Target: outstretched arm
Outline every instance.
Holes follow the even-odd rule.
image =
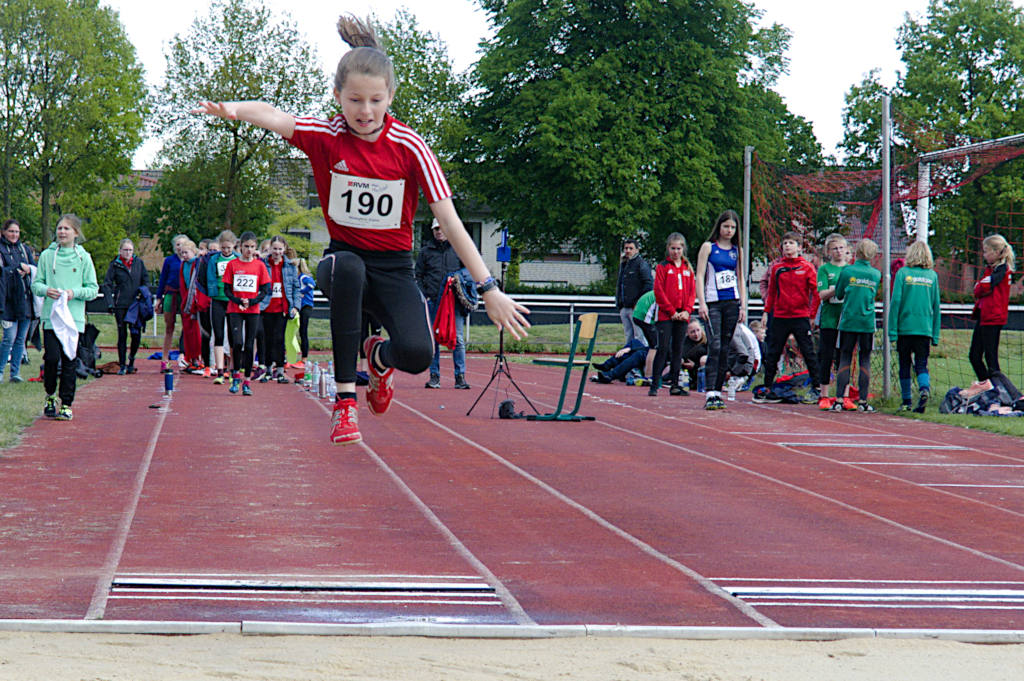
[[[191,110],[191,113],[199,113],[211,115],[230,120],[241,120],[274,132],[287,139],[291,139],[295,129],[295,118],[290,114],[281,111],[268,103],[256,101],[232,102],[220,102],[202,101],[196,109]]]

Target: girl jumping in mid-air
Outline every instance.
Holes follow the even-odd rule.
[[[343,112],[327,120],[314,117],[297,117],[262,102],[201,102],[196,112],[251,123],[280,134],[309,157],[331,241],[318,267],[317,281],[331,302],[331,329],[337,390],[330,440],[341,445],[361,442],[356,403],[356,367],[364,308],[382,323],[390,337],[370,336],[364,343],[370,377],[365,399],[372,414],[386,413],[393,397],[393,369],[419,374],[429,367],[434,348],[425,304],[415,282],[412,262],[413,220],[421,187],[445,235],[476,281],[490,318],[518,339],[526,334],[528,310],[507,297],[497,286],[455,210],[451,192],[436,157],[418,134],[386,113],[395,95],[396,81],[391,59],[383,52],[370,22],[342,15],[337,24],[341,38],[353,48],[340,59],[335,75],[333,96]]]
[[[1000,369],[998,358],[998,349],[1002,327],[1006,324],[1008,317],[1010,278],[1014,269],[1015,259],[1013,248],[1002,235],[994,234],[985,238],[982,244],[983,256],[987,264],[982,278],[975,284],[974,291],[975,303],[974,312],[977,322],[972,335],[969,359],[979,381],[985,381]]]

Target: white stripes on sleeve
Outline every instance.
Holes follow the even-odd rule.
[[[449,187],[435,155],[420,136],[407,126],[393,122],[388,134],[390,140],[411,150],[419,164],[426,183],[424,189],[429,204],[452,197],[451,191]]]

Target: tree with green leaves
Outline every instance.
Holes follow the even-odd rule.
[[[185,231],[194,228],[210,233],[226,226],[265,227],[272,217],[261,212],[260,202],[267,202],[267,193],[259,187],[269,182],[273,159],[294,153],[284,141],[267,130],[240,122],[189,114],[199,101],[256,100],[269,102],[281,109],[299,114],[318,114],[326,109],[325,75],[318,67],[319,57],[290,20],[276,20],[261,0],[216,0],[207,16],[196,19],[187,34],[173,37],[170,47],[164,84],[153,97],[153,127],[169,138],[161,153],[177,186],[167,190],[166,200],[146,213],[147,226],[157,232]],[[194,205],[188,216],[176,211],[185,201]],[[201,218],[198,225],[183,224],[188,218]]]
[[[760,14],[739,0],[677,0],[592,3],[580,0],[481,0],[497,31],[485,45],[474,75],[477,90],[470,116],[470,133],[463,155],[471,188],[512,232],[518,247],[529,253],[543,252],[571,242],[584,252],[599,255],[609,272],[615,269],[622,236],[647,234],[646,251],[659,256],[666,234],[680,230],[694,244],[706,238],[715,217],[724,208],[738,206],[741,199],[743,146],[754,145],[765,158],[805,162],[820,158],[820,149],[807,124],[791,114],[770,87],[786,66],[784,55],[789,33],[775,25],[758,33],[753,24]]]
[[[847,94],[844,116],[845,137],[842,146],[858,164],[877,166],[880,162],[881,98],[889,93],[895,120],[906,122],[896,127],[905,134],[895,139],[905,161],[913,161],[917,154],[960,144],[1024,133],[1024,10],[1009,0],[931,0],[923,17],[907,15],[896,40],[905,69],[894,87],[888,91],[881,85],[878,73],[874,72]],[[995,214],[1024,199],[1024,182],[1020,175],[1020,161],[1012,162],[953,193],[937,197],[932,203],[931,227],[937,232],[931,244],[940,254],[963,248],[966,235],[983,236],[984,225],[995,222]]]
[[[396,93],[390,109],[392,115],[418,132],[438,157],[449,176],[456,170],[452,162],[466,133],[465,108],[464,99],[468,85],[466,78],[456,73],[448,54],[446,45],[439,36],[421,29],[414,15],[406,9],[399,9],[391,22],[375,21],[375,26],[384,48],[394,64],[397,81]]]
[[[42,244],[49,243],[52,212],[70,209],[64,195],[88,196],[105,191],[113,180],[130,169],[130,155],[141,143],[146,91],[141,67],[116,13],[93,0],[11,0],[0,7],[0,29],[3,33],[5,53],[2,62],[4,121],[0,128],[2,151],[0,166],[4,189],[4,209],[10,208],[12,188],[31,188],[39,203]]]

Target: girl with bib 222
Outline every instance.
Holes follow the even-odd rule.
[[[383,414],[391,406],[394,369],[416,374],[427,370],[434,352],[426,306],[414,279],[412,256],[413,220],[422,187],[430,208],[449,241],[478,284],[490,319],[519,339],[526,334],[528,310],[510,299],[499,289],[456,212],[448,184],[433,152],[416,132],[387,114],[397,86],[391,59],[382,51],[370,22],[343,15],[338,22],[339,34],[353,48],[340,59],[335,76],[333,96],[342,112],[329,119],[293,116],[263,102],[202,102],[195,112],[248,122],[277,133],[308,155],[331,241],[318,270],[317,281],[331,302],[331,330],[337,391],[330,438],[336,444],[360,443],[356,402],[356,368],[364,309],[380,321],[390,337],[370,336],[364,343],[370,377],[366,400],[371,414]]]

